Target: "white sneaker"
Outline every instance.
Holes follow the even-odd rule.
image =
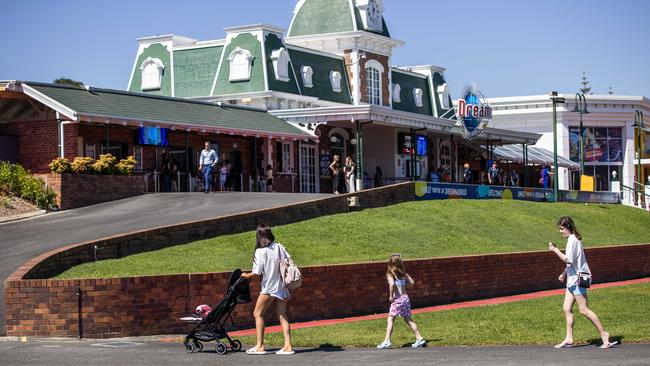
[[[391,342],[387,341],[383,341],[381,344],[377,345],[377,348],[380,349],[384,349],[391,348],[392,346]]]
[[[422,347],[426,344],[426,340],[423,338],[418,339],[420,340],[415,340],[417,341],[410,346],[414,348]]]

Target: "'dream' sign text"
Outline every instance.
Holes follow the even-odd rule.
[[[481,105],[469,104],[463,99],[458,99],[458,113],[460,118],[467,118],[465,117],[474,118],[483,118],[492,119],[492,108],[488,105]]]

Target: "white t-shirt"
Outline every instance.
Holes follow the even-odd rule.
[[[571,234],[567,241],[565,254],[567,262],[566,272],[567,270],[567,281],[566,286],[568,287],[577,286],[578,282],[578,272],[585,272],[591,274],[581,241],[573,234]]]
[[[289,293],[281,278],[279,267],[280,260],[278,256],[278,249],[279,243],[275,242],[265,248],[256,248],[252,272],[262,276],[261,289],[261,293],[269,295],[283,300],[289,298]]]

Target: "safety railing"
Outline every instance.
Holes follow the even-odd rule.
[[[650,209],[650,191],[649,187],[638,182],[633,182],[633,188],[622,184],[621,187],[621,202],[628,205],[639,207],[645,209]]]

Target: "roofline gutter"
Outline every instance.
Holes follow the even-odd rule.
[[[72,109],[40,92],[26,84],[19,81],[12,82],[7,85],[7,89],[13,91],[20,92],[41,103],[58,113],[63,115],[73,122],[79,122],[79,114]]]
[[[159,126],[164,125],[164,127],[174,130],[178,127],[187,131],[206,132],[210,132],[220,134],[227,134],[232,135],[237,134],[246,137],[251,136],[256,137],[265,136],[271,138],[277,137],[282,139],[287,138],[297,140],[318,140],[318,138],[307,134],[276,133],[268,131],[262,131],[223,127],[217,127],[165,121],[145,119],[135,119],[127,117],[97,114],[83,114],[79,116],[79,120],[91,123],[101,123],[116,124],[124,126],[133,126],[142,127],[146,124]]]

